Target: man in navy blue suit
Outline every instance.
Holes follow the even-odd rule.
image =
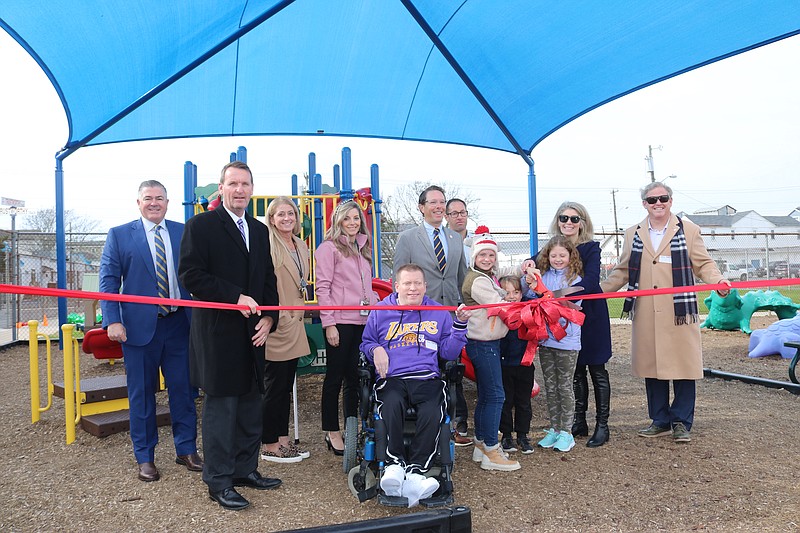
[[[203,464],[196,447],[197,417],[189,375],[188,351],[190,308],[177,306],[102,301],[103,325],[110,339],[121,343],[124,355],[130,411],[130,432],[140,480],[147,482],[159,480],[160,475],[153,459],[158,438],[155,395],[159,385],[159,367],[163,373],[167,387],[177,463],[192,471],[202,471]],[[141,213],[141,218],[109,230],[100,265],[100,292],[123,294],[180,299],[190,299],[188,292],[181,286],[177,274],[180,245],[184,224],[165,220],[168,204],[167,191],[159,181],[147,180],[139,186],[137,204]]]

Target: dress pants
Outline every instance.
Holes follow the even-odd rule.
[[[696,395],[696,380],[672,380],[674,395],[672,403],[670,405],[669,396],[670,380],[663,380],[652,378],[646,378],[645,382],[649,416],[654,423],[661,427],[670,427],[677,422],[681,422],[685,425],[687,430],[691,430],[694,416]]]
[[[298,362],[298,358],[285,361],[265,361],[265,390],[262,407],[262,443],[269,444],[278,442],[278,437],[289,435],[289,422],[290,400]]]
[[[322,431],[339,431],[339,395],[344,380],[343,403],[344,417],[358,416],[359,390],[358,368],[361,342],[364,329],[364,325],[346,324],[336,324],[340,338],[339,346],[334,347],[326,344],[326,373],[323,385],[321,403]]]
[[[217,492],[233,486],[233,478],[245,477],[257,470],[260,447],[262,424],[261,409],[262,395],[254,380],[250,392],[237,396],[215,396],[205,393],[202,428],[204,460],[203,480],[211,491]]]
[[[159,386],[159,368],[161,368],[166,382],[176,455],[188,455],[196,452],[197,416],[194,401],[194,389],[189,385],[188,338],[189,325],[185,312],[178,311],[157,320],[153,339],[146,346],[134,346],[122,344],[130,410],[130,432],[137,463],[154,462],[154,453],[158,438],[155,395]]]

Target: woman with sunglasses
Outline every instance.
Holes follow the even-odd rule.
[[[339,204],[332,215],[331,224],[325,235],[325,239],[316,250],[316,281],[315,292],[320,306],[367,306],[377,302],[378,298],[372,289],[372,250],[370,236],[366,226],[362,210],[355,201],[350,200]],[[322,429],[327,432],[325,439],[327,447],[336,455],[344,455],[344,446],[339,417],[339,396],[344,380],[343,409],[345,418],[357,415],[359,396],[358,375],[359,349],[368,315],[367,310],[320,310],[320,319],[325,332],[327,367],[322,391],[321,406]]]
[[[631,364],[634,376],[645,378],[650,426],[637,432],[639,436],[648,438],[670,436],[678,443],[690,442],[695,409],[696,381],[703,378],[703,365],[696,293],[692,292],[625,298],[623,313],[632,319]],[[671,213],[673,190],[660,182],[652,182],[641,190],[642,205],[648,213],[644,220],[626,230],[624,248],[618,264],[601,285],[605,292],[616,291],[626,285],[629,291],[687,286],[693,286],[695,277],[709,284],[721,283],[730,287],[708,253],[697,225]],[[675,394],[670,404],[670,380]],[[724,297],[729,293],[728,289],[717,292]]]
[[[592,436],[587,442],[587,447],[600,447],[609,440],[608,417],[609,419],[611,389],[608,371],[605,366],[612,354],[609,316],[606,300],[583,300],[581,306],[585,316],[585,321],[581,329],[581,346],[573,381],[575,396],[575,413],[572,431],[573,437],[588,436],[586,413],[588,405],[588,390],[587,370],[591,378],[594,391],[596,414],[596,425]],[[594,240],[593,225],[585,207],[578,202],[567,201],[560,205],[550,225],[549,232],[551,236],[563,236],[575,244],[583,265],[584,271],[580,284],[584,289],[580,294],[593,294],[600,293],[601,251],[599,243]]]

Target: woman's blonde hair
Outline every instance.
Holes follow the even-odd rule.
[[[366,235],[367,239],[366,244],[361,248],[360,253],[368,262],[372,263],[372,254],[371,237],[366,225],[364,214],[357,202],[349,200],[339,204],[334,211],[331,220],[330,228],[325,232],[325,240],[330,240],[343,256],[349,257],[355,254],[353,248],[341,242],[339,238],[344,234],[342,227],[345,218],[352,209],[357,209],[360,221],[359,233]]]
[[[269,204],[266,214],[266,223],[270,231],[269,231],[271,254],[275,268],[279,268],[284,264],[288,249],[283,239],[279,236],[279,232],[272,219],[279,207],[286,205],[291,206],[295,214],[295,224],[292,230],[293,236],[299,236],[301,226],[299,209],[290,197],[281,196],[272,200]]]
[[[577,202],[569,201],[565,201],[558,208],[549,228],[549,232],[551,236],[555,236],[562,235],[558,222],[558,217],[564,213],[567,209],[571,209],[575,211],[581,219],[578,231],[576,244],[580,244],[594,240],[593,225],[587,210],[583,205]]]
[[[566,279],[570,285],[578,276],[583,274],[583,265],[576,247],[569,239],[561,235],[558,235],[551,238],[540,251],[537,257],[536,266],[543,273],[552,268],[549,261],[549,255],[553,248],[558,247],[565,248],[569,254],[569,262],[566,268]]]

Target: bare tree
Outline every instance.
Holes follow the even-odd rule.
[[[44,233],[54,233],[56,230],[56,214],[54,208],[44,208],[24,214],[24,221],[27,228]],[[78,237],[86,234],[95,232],[100,223],[98,220],[85,216],[76,214],[73,210],[66,210],[64,213],[65,229],[67,233],[74,234],[75,240],[83,240]]]
[[[381,244],[385,264],[391,265],[394,255],[397,238],[399,233],[407,228],[420,224],[421,214],[418,208],[419,194],[433,183],[417,180],[400,186],[384,199],[382,206],[381,230],[382,238]],[[446,198],[459,198],[467,204],[470,212],[470,217],[474,220],[479,219],[478,204],[480,200],[471,192],[462,190],[459,185],[447,182],[435,183],[444,189]]]

